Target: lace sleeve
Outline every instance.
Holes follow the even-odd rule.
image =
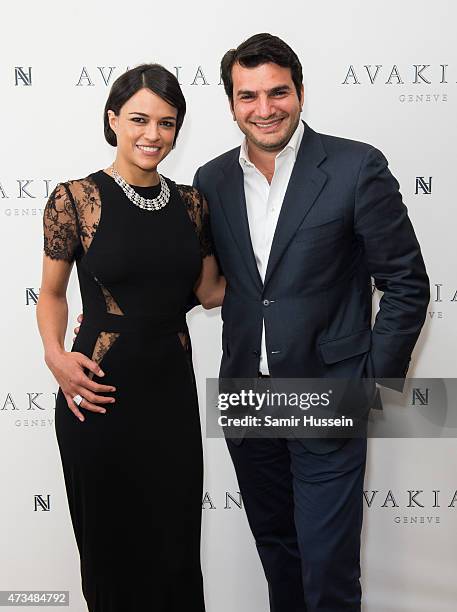
[[[78,248],[80,244],[79,240],[78,223],[75,207],[68,189],[62,182],[54,190],[51,194],[44,209],[43,221],[44,235],[44,252],[49,258],[71,262],[75,259]]]
[[[183,200],[190,218],[194,226],[200,245],[200,251],[202,258],[214,254],[213,242],[211,232],[208,206],[206,200],[198,190],[193,187],[185,185],[178,185],[178,190]]]

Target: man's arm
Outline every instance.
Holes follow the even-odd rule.
[[[384,292],[372,332],[371,356],[376,378],[403,379],[406,375],[411,355],[425,319],[430,296],[429,282],[419,245],[400,193],[398,183],[389,170],[387,161],[380,151],[371,147],[361,164],[356,191],[354,225],[356,235],[361,243],[367,268],[374,280],[377,288]],[[403,389],[403,383],[398,381],[397,390]]]

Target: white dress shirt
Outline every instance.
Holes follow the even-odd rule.
[[[286,147],[275,157],[275,169],[270,185],[264,176],[249,159],[246,138],[243,142],[240,149],[239,162],[243,171],[244,179],[244,187],[251,241],[259,273],[263,282],[264,280],[273,239],[282,204],[302,139],[304,131],[304,126],[301,120]],[[266,348],[265,333],[265,326],[263,322],[259,369],[262,374],[269,374],[268,360]]]

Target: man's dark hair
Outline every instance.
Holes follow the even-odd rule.
[[[136,93],[143,88],[147,88],[177,109],[176,130],[173,146],[174,147],[186,113],[186,102],[177,78],[169,71],[159,64],[143,64],[127,71],[116,79],[111,88],[104,110],[104,130],[105,138],[110,145],[117,146],[117,140],[116,135],[109,125],[108,110],[112,110],[117,116],[124,104]]]
[[[300,99],[303,79],[301,63],[296,54],[283,40],[276,36],[266,33],[260,33],[251,37],[239,45],[236,49],[232,49],[226,52],[221,61],[221,77],[224,85],[225,91],[232,105],[233,103],[233,91],[232,70],[233,66],[237,63],[246,68],[253,68],[269,62],[274,63],[282,67],[290,67],[292,79],[294,83],[298,98]]]

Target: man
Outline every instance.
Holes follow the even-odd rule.
[[[207,197],[216,252],[228,284],[223,309],[223,355],[220,374],[225,378],[271,377],[405,378],[412,351],[424,322],[429,296],[429,284],[420,250],[395,180],[382,153],[368,144],[318,134],[299,119],[304,99],[301,62],[291,48],[277,37],[259,33],[225,54],[220,68],[233,117],[246,137],[241,146],[205,164],[196,172],[194,184]],[[360,610],[360,542],[366,439],[247,439],[227,440],[249,521],[268,582],[271,612],[336,612]],[[371,325],[372,305],[371,278],[384,293],[373,329]]]
[[[399,389],[424,320],[429,297],[429,285],[420,249],[395,181],[381,152],[369,145],[316,133],[299,119],[304,99],[301,62],[291,48],[277,37],[258,33],[224,56],[221,71],[232,114],[245,136],[243,144],[206,164],[196,172],[194,184],[207,198],[217,254],[228,284],[223,307],[223,355],[220,374],[224,378],[280,377],[285,378],[356,378],[399,379]],[[360,612],[360,542],[366,439],[258,439],[226,440],[234,463],[247,514],[268,582],[271,612]],[[374,325],[371,330],[372,301],[371,278],[384,293]]]

